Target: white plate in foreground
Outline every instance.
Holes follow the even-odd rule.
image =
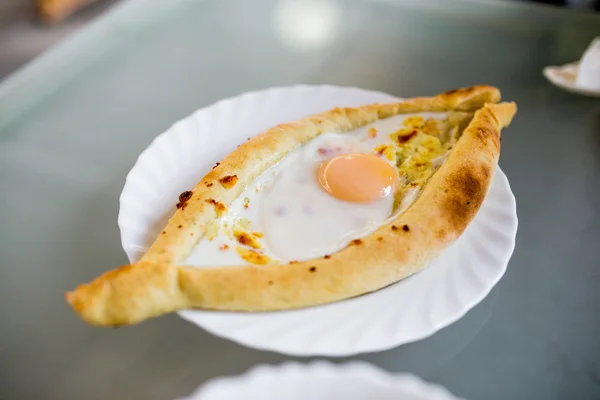
[[[214,334],[250,347],[300,356],[344,356],[387,349],[424,338],[457,320],[485,297],[502,276],[514,249],[517,226],[516,204],[506,176],[498,169],[485,201],[476,217],[459,240],[426,269],[410,278],[371,294],[323,306],[290,311],[266,313],[236,313],[187,310],[179,313],[182,317]],[[357,106],[365,103],[398,101],[388,94],[347,87],[321,86],[294,86],[249,93],[222,101],[203,109],[180,121],[155,139],[140,156],[127,178],[120,200],[119,223],[123,248],[131,262],[137,261],[163,227],[175,210],[174,206],[180,193],[193,187],[212,166],[248,138],[275,125],[338,106]]]
[[[336,365],[326,362],[314,362],[309,364],[287,363],[277,366],[260,365],[239,376],[216,378],[207,382],[189,396],[179,400],[232,400],[245,399],[278,400],[282,399],[289,400],[377,399],[382,400],[459,400],[443,387],[423,381],[415,375],[403,373],[392,374],[366,363],[358,362]]]

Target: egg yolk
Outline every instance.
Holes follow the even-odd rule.
[[[390,164],[373,154],[355,153],[357,154],[347,154],[338,156],[324,162],[319,167],[317,173],[318,180],[323,189],[333,196],[341,200],[360,203],[372,202],[388,195],[394,191],[397,185],[398,175],[396,169]]]

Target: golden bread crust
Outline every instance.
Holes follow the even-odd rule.
[[[279,310],[317,305],[345,299],[377,290],[407,277],[420,270],[458,238],[476,214],[484,199],[494,174],[500,151],[500,130],[510,123],[516,111],[515,103],[494,104],[500,100],[499,90],[488,86],[476,86],[444,93],[437,96],[415,98],[392,104],[373,104],[361,107],[336,109],[274,127],[251,139],[226,157],[191,190],[182,194],[176,212],[140,262],[111,271],[65,295],[68,301],[79,315],[90,324],[108,326],[132,324],[176,310],[190,308],[245,311]],[[420,195],[407,210],[369,235],[354,241],[337,253],[313,260],[283,264],[247,265],[217,268],[199,268],[177,265],[185,260],[205,232],[207,224],[219,216],[254,179],[296,147],[313,139],[322,133],[350,131],[379,119],[405,113],[442,112],[454,110],[475,111],[474,116],[445,162],[423,187]]]

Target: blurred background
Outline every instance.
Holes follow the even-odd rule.
[[[455,323],[429,338],[388,351],[354,356],[393,372],[411,372],[442,385],[463,398],[493,400],[600,400],[600,321],[598,317],[600,270],[600,99],[576,95],[555,87],[542,75],[543,67],[576,61],[600,30],[599,0],[535,1],[507,0],[0,0],[0,81],[18,70],[23,72],[0,85],[0,245],[0,400],[36,400],[165,399],[182,398],[207,379],[241,372],[258,363],[280,363],[290,357],[246,347],[211,334],[172,314],[132,329],[99,330],[82,323],[65,302],[62,293],[125,261],[118,224],[119,200],[127,174],[143,150],[175,122],[216,101],[250,91],[299,83],[353,86],[409,97],[432,94],[462,86],[484,83],[500,87],[504,98],[518,102],[519,112],[503,142],[501,164],[518,201],[519,229],[515,251],[505,275],[483,302]],[[48,49],[78,39],[24,71],[23,66]],[[280,113],[276,102],[264,104],[264,112]],[[102,24],[90,26],[109,11],[118,11]],[[226,154],[226,145],[211,156],[213,163]]]
[[[13,72],[28,61],[48,48],[79,29],[98,16],[117,4],[126,0],[0,0],[0,79]],[[543,4],[549,7],[567,7],[575,9],[580,12],[600,12],[600,0],[488,0],[502,2],[518,1]]]

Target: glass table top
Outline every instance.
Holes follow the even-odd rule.
[[[484,83],[499,86],[505,99],[518,102],[519,112],[504,138],[500,164],[516,195],[519,220],[516,248],[506,274],[485,300],[457,322],[426,339],[383,352],[355,356],[391,371],[408,371],[446,387],[455,394],[469,399],[591,399],[600,397],[600,192],[600,100],[568,94],[545,81],[542,67],[575,61],[600,29],[600,16],[525,4],[467,0],[333,1],[294,3],[284,0],[135,2],[124,3],[76,37],[20,71],[0,85],[0,322],[0,399],[170,399],[187,394],[210,377],[240,373],[259,363],[278,363],[291,357],[249,349],[211,335],[173,315],[149,321],[135,327],[113,330],[92,328],[81,322],[64,301],[64,292],[125,261],[117,225],[118,200],[126,175],[141,151],[171,124],[203,106],[246,91],[298,83],[351,85],[404,97],[432,94],[462,86]],[[318,30],[309,24],[318,19]]]

